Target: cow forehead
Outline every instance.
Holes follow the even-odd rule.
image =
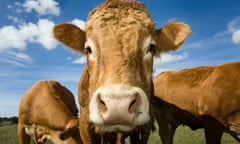
[[[143,26],[153,26],[154,24],[151,19],[149,14],[145,11],[142,11],[134,9],[126,10],[128,9],[122,9],[112,8],[110,9],[106,9],[100,10],[96,12],[90,16],[89,17],[87,24],[87,28],[96,27],[96,26],[99,28],[107,26],[103,24],[108,24],[122,26],[134,23],[138,23],[142,25]]]
[[[118,5],[112,5],[105,3],[96,8],[89,14],[89,18],[86,26],[87,36],[89,37],[93,37],[97,35],[102,35],[98,37],[105,37],[107,36],[114,37],[116,41],[118,37],[119,38],[122,39],[123,37],[127,39],[142,37],[145,35],[152,33],[154,30],[154,24],[152,21],[148,12],[145,8],[143,4],[135,2],[127,3],[126,1],[126,3]]]
[[[120,4],[116,3],[113,3],[113,0],[112,3],[104,3],[98,6],[89,13],[89,18],[87,19],[91,20],[98,19],[107,20],[114,18],[121,18],[129,16],[135,16],[135,18],[139,18],[140,19],[143,17],[148,17],[149,19],[150,15],[149,12],[148,12],[143,4],[135,1],[133,2],[125,2]]]

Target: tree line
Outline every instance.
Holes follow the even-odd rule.
[[[0,117],[0,125],[14,124],[17,124],[18,122],[18,117],[14,116],[12,117]]]

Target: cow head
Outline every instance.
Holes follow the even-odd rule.
[[[74,119],[74,120],[69,121],[65,128],[65,130],[59,134],[59,137],[61,141],[59,142],[56,143],[67,144],[77,144],[82,143],[79,132],[80,132],[79,129],[79,121],[78,119]]]
[[[80,29],[72,24],[65,23],[56,25],[53,32],[56,39],[74,50],[87,55],[88,82],[89,106],[89,117],[90,121],[104,129],[104,131],[129,131],[148,122],[150,118],[150,106],[149,101],[152,94],[152,76],[153,56],[165,51],[176,50],[184,41],[191,31],[189,26],[180,22],[170,22],[158,30],[154,30],[154,23],[151,19],[149,14],[144,5],[138,2],[130,0],[109,0],[94,9],[89,15],[85,31]]]

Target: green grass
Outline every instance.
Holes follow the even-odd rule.
[[[0,144],[17,144],[17,125],[12,125],[8,126],[1,126],[0,129]]]
[[[174,144],[205,144],[204,135],[203,129],[200,129],[196,131],[193,131],[187,127],[184,127],[180,126],[177,130],[175,135],[174,138]],[[11,125],[7,126],[1,126],[0,129],[0,144],[16,144],[18,143],[17,136],[17,125]],[[222,144],[239,144],[236,140],[229,135],[228,134],[224,134],[222,138]],[[151,134],[148,144],[162,144],[157,132],[156,130],[155,132]],[[50,144],[50,142],[47,143]]]
[[[0,144],[18,144],[17,131],[17,125],[9,125],[5,126],[0,126]],[[49,142],[45,143],[48,144],[52,144]],[[30,143],[33,144],[33,142]]]
[[[205,144],[204,130],[203,129],[199,129],[195,131],[194,131],[187,127],[179,126],[176,131],[174,138],[174,144]],[[239,144],[239,142],[233,138],[233,137],[228,134],[224,133],[222,138],[221,141],[222,144]],[[149,142],[149,144],[162,144],[160,138],[159,139],[158,134],[156,130],[155,132],[151,134]]]

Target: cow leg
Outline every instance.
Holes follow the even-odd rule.
[[[150,133],[155,131],[154,121],[155,123],[154,114],[152,110],[151,116],[150,123],[149,123],[145,126],[148,128],[144,129],[143,128],[143,133],[145,133],[141,135],[143,135],[142,138],[142,144],[147,144],[149,139]],[[152,108],[153,110],[153,107]]]
[[[151,124],[147,124],[149,125],[143,126],[143,128],[137,129],[139,130],[133,132],[130,136],[130,143],[133,144],[137,143],[140,144],[147,144],[147,140],[148,141],[151,129],[152,128],[148,126]]]
[[[103,139],[103,144],[116,144],[118,142],[117,139],[117,134],[115,133],[106,133],[108,134],[104,134]]]
[[[140,144],[147,144],[151,131],[155,129],[154,126],[154,117],[152,117],[150,121],[151,122],[147,124],[140,129],[140,135],[141,133],[140,140]],[[134,143],[135,142],[131,143],[134,144]]]
[[[158,98],[154,97],[151,98],[153,98],[152,102],[153,108],[154,116],[157,121],[157,122],[159,129],[159,137],[160,137],[163,144],[173,144],[173,139],[175,132],[176,129],[179,124],[177,120],[179,119],[175,118],[173,112],[170,110],[173,108],[168,106],[170,105],[164,102]]]
[[[160,109],[159,108],[155,114],[155,117],[157,121],[159,128],[159,135],[163,144],[173,144],[173,139],[175,132],[176,129],[178,125],[177,122],[172,122],[173,118],[172,117],[171,112],[167,113],[164,112]]]
[[[221,139],[223,132],[223,131],[217,128],[210,128],[208,127],[203,130],[205,130],[205,134],[206,144],[219,144],[221,143]]]
[[[203,116],[202,118],[204,126],[204,130],[205,134],[206,144],[220,144],[221,142],[221,138],[224,131],[224,129],[220,123],[215,119],[211,117],[207,116]]]
[[[138,143],[140,144],[140,133],[138,132],[132,132],[134,133],[130,135],[130,142],[131,144]]]
[[[146,132],[141,132],[141,137],[140,144],[147,144],[148,138],[149,140],[150,131],[147,130]],[[133,142],[132,144],[134,144]]]
[[[176,128],[175,126],[169,123],[167,125],[166,122],[164,126],[164,124],[159,124],[159,135],[161,138],[163,144],[173,144],[173,139]]]
[[[26,134],[24,126],[19,122],[18,127],[18,138],[19,144],[30,144],[31,137],[30,136]]]
[[[127,135],[123,133],[118,133],[117,136],[116,144],[125,144],[125,140],[127,137]]]

